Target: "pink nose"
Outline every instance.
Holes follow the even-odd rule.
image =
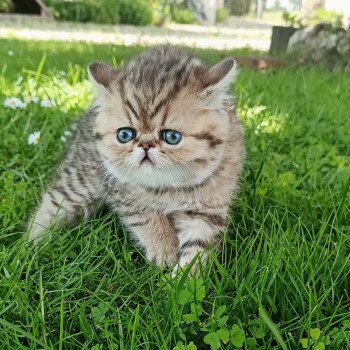
[[[147,151],[152,147],[153,147],[155,146],[151,143],[147,142],[140,142],[138,146],[143,148],[146,152]]]

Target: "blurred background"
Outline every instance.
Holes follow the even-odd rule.
[[[50,39],[72,41],[81,40],[99,43],[112,43],[126,45],[140,44],[145,45],[156,44],[165,42],[202,48],[230,49],[242,47],[248,47],[259,50],[286,51],[290,36],[298,29],[313,26],[319,23],[328,24],[332,30],[348,28],[350,15],[350,1],[336,0],[132,0],[0,0],[0,37],[15,37],[29,39]],[[289,27],[286,31],[273,27]],[[275,42],[271,44],[271,37]]]
[[[256,18],[274,22],[280,22],[284,11],[293,12],[300,15],[306,22],[340,19],[348,23],[350,15],[350,2],[342,0],[132,0],[8,0],[0,0],[0,12],[9,14],[42,16],[60,21],[89,22],[108,24],[124,24],[145,25],[149,24],[160,25],[171,22],[186,24],[216,24],[226,22],[233,16],[242,16],[246,18]]]

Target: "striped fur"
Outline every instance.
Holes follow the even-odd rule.
[[[220,232],[224,229],[228,208],[236,189],[244,158],[243,133],[242,128],[236,117],[229,92],[230,84],[235,75],[236,70],[233,59],[227,59],[213,67],[207,67],[196,58],[169,46],[162,46],[142,54],[132,60],[119,71],[100,62],[90,66],[89,74],[99,93],[97,100],[80,122],[77,129],[77,133],[66,157],[60,167],[55,180],[43,196],[41,204],[31,222],[29,239],[38,242],[49,224],[75,224],[81,216],[87,219],[100,204],[106,204],[121,217],[122,221],[145,251],[147,258],[158,265],[179,263],[181,267],[191,261],[197,254],[218,241]],[[183,135],[179,145],[169,145],[159,137],[163,129],[177,130]],[[136,132],[136,139],[123,144],[117,141],[116,132],[121,127],[132,127]],[[146,152],[139,145],[143,143],[149,144],[148,156],[151,162],[141,162]]]

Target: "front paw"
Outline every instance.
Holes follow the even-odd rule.
[[[154,263],[155,264],[160,267],[170,266],[174,266],[174,264],[178,261],[179,257],[178,247],[174,247],[169,247],[166,249],[149,249],[147,252],[146,256],[149,261]]]
[[[28,237],[28,241],[32,243],[35,247],[36,246],[43,241],[45,241],[50,238],[50,233],[41,227],[37,226],[34,226],[30,231]]]
[[[180,274],[188,268],[190,268],[190,274],[194,276],[195,275],[199,276],[200,272],[200,267],[204,267],[208,258],[208,252],[204,251],[196,251],[198,252],[193,252],[186,255],[180,257],[179,261],[175,266],[172,271],[172,277],[174,278],[178,275]]]

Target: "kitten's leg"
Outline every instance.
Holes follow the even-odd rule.
[[[56,181],[51,187],[43,196],[39,208],[32,219],[29,224],[29,239],[36,244],[43,238],[43,234],[46,228],[51,224],[60,225],[72,225],[82,216],[86,219],[89,217],[97,202],[96,198],[96,186],[90,181],[89,183],[87,177],[80,173],[79,169],[69,167],[63,170]]]
[[[140,244],[145,250],[147,259],[155,263],[159,266],[174,264],[178,258],[178,239],[176,233],[169,220],[166,216],[158,213],[149,213],[145,214],[136,212],[134,213],[118,211],[122,220],[130,230]]]
[[[179,250],[180,258],[178,267],[182,267],[191,262],[198,253],[202,253],[201,258],[204,263],[207,256],[205,252],[208,246],[215,246],[219,239],[220,233],[225,227],[227,208],[221,209],[219,210],[210,210],[210,212],[193,211],[177,212],[173,217],[175,226],[178,232],[179,244]]]

